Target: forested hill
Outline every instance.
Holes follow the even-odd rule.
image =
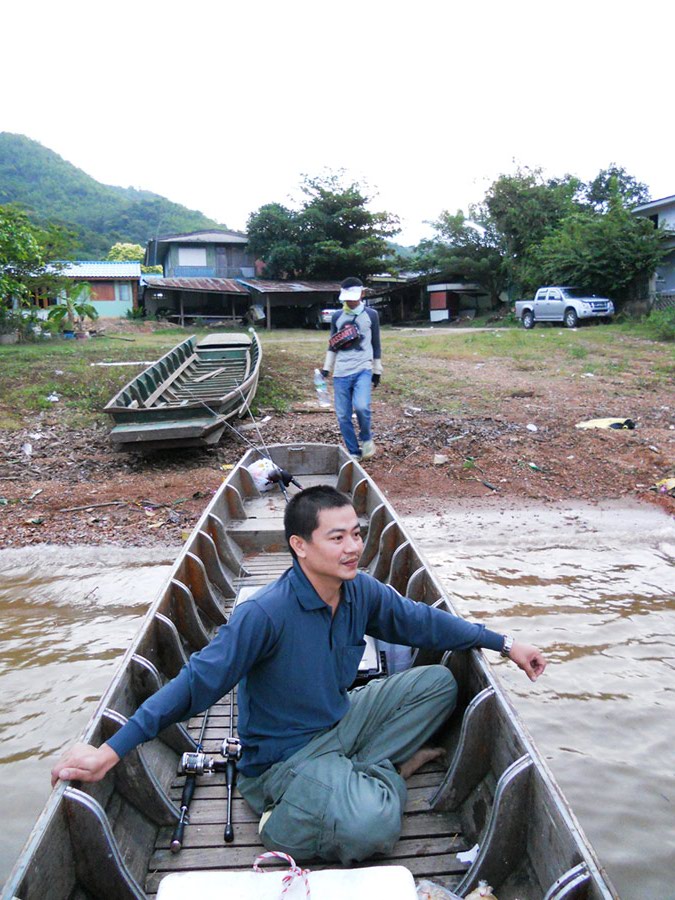
[[[1,132],[0,137],[0,204],[15,203],[21,205],[37,222],[52,221],[67,225],[78,232],[79,245],[73,255],[79,259],[102,259],[115,242],[128,242],[145,245],[147,240],[159,234],[187,232],[212,227],[218,224],[198,211],[194,211],[147,191],[103,185],[37,142],[22,135]]]

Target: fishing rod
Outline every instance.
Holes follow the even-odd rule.
[[[234,789],[236,783],[237,763],[240,759],[242,754],[242,748],[241,741],[234,735],[234,689],[232,687],[229,698],[229,729],[228,737],[224,739],[221,748],[221,755],[225,757],[225,770],[227,797],[227,810],[226,823],[224,831],[224,841],[231,844],[234,839],[234,834],[232,822],[232,801]]]
[[[178,853],[182,847],[185,825],[189,823],[189,806],[194,793],[197,775],[214,772],[225,772],[227,795],[227,817],[224,833],[224,841],[231,844],[234,839],[232,820],[232,802],[236,779],[236,765],[242,754],[241,741],[235,736],[234,719],[234,686],[229,693],[229,719],[228,736],[223,740],[220,752],[224,759],[220,760],[207,756],[202,747],[206,723],[206,715],[201,729],[199,742],[195,751],[187,752],[182,755],[177,773],[187,775],[181,799],[181,815],[173,834],[171,842],[171,853]]]
[[[177,853],[182,849],[185,827],[189,822],[189,807],[194,794],[197,774],[202,774],[204,769],[199,770],[197,757],[203,757],[203,744],[209,712],[207,709],[204,716],[197,744],[195,751],[184,753],[179,764],[179,774],[185,773],[186,777],[181,796],[180,817],[172,836],[170,847],[172,853]]]

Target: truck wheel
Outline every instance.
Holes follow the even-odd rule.
[[[563,321],[565,326],[569,328],[575,328],[578,323],[578,316],[576,312],[573,308],[569,308],[565,310],[564,317]]]
[[[534,316],[532,311],[528,310],[522,314],[522,323],[525,329],[529,329],[533,328],[535,324]]]

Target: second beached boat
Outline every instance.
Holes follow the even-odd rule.
[[[257,334],[251,333],[215,333],[199,340],[192,336],[179,344],[128,383],[104,408],[115,422],[109,436],[118,447],[125,450],[201,446],[217,443],[226,427],[227,420],[246,414],[257,389],[262,352]]]

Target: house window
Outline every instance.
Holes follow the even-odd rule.
[[[88,300],[101,301],[110,301],[114,300],[114,285],[110,282],[91,282]]]
[[[128,282],[119,282],[115,284],[115,300],[123,302],[132,302],[132,295],[131,284]]]
[[[182,247],[178,249],[178,265],[182,267],[203,267],[207,266],[206,248]]]

